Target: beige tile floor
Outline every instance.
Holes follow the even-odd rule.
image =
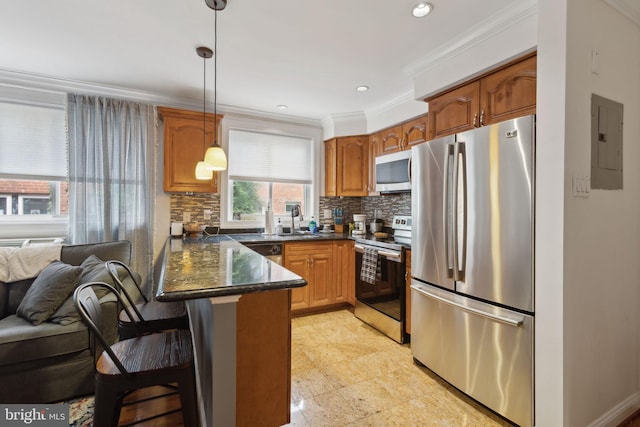
[[[292,321],[292,389],[291,422],[288,426],[318,427],[325,426],[426,426],[450,427],[483,426],[510,426],[510,424],[468,398],[413,362],[409,345],[400,345],[354,317],[349,310],[332,312],[296,318]]]

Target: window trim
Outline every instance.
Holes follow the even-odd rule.
[[[283,135],[311,139],[312,149],[311,157],[312,177],[313,181],[310,185],[310,212],[304,212],[304,223],[308,223],[311,215],[318,217],[319,199],[322,189],[321,176],[320,172],[323,168],[323,156],[321,156],[322,140],[322,129],[318,123],[318,128],[298,124],[265,120],[263,119],[235,116],[231,114],[225,114],[221,124],[221,145],[228,154],[229,129]],[[228,170],[220,172],[219,190],[220,196],[220,228],[232,229],[264,228],[264,218],[253,221],[238,221],[228,217],[228,210],[230,193],[229,189]],[[283,219],[287,216],[276,216],[276,218]]]

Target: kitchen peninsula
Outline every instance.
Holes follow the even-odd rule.
[[[193,339],[201,425],[255,425],[255,419],[239,419],[246,416],[257,417],[260,425],[269,424],[268,418],[272,417],[282,424],[287,422],[290,399],[290,289],[304,286],[308,283],[301,277],[267,259],[226,235],[167,240],[163,253],[162,267],[156,296],[159,301],[186,300]],[[267,415],[255,407],[264,404]],[[265,318],[254,319],[258,312]],[[250,308],[243,311],[243,303]]]

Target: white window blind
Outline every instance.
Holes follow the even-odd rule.
[[[65,127],[65,113],[63,105],[53,105],[44,103],[39,100],[34,102],[22,99],[17,101],[7,100],[7,88],[0,88],[0,178],[32,178],[46,180],[64,180],[67,176],[66,138]],[[14,89],[10,95],[16,95]]]
[[[311,139],[235,130],[229,130],[229,162],[228,172],[230,180],[240,180],[270,182],[282,182],[308,184],[312,184],[312,143]]]

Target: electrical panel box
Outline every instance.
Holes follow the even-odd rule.
[[[592,94],[591,103],[591,189],[623,189],[623,184],[623,136],[623,104]]]

